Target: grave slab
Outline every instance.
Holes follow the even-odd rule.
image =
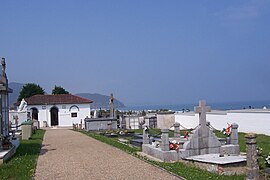
[[[224,157],[219,157],[219,154],[206,154],[202,155],[192,156],[184,159],[189,160],[201,162],[214,164],[223,165],[230,164],[241,163],[246,162],[246,156],[237,155],[235,156],[229,156],[225,155]]]

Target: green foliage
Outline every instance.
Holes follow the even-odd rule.
[[[70,93],[63,88],[64,87],[58,86],[55,85],[54,89],[52,90],[52,94],[56,95],[57,94],[68,94]]]
[[[18,99],[18,101],[20,101],[24,98],[28,98],[34,95],[40,94],[43,95],[45,94],[44,89],[42,88],[37,84],[31,83],[27,83],[29,84],[25,84],[20,92]]]
[[[259,163],[260,168],[262,169],[266,168],[266,166],[264,162],[266,157],[267,157],[268,153],[270,153],[270,136],[269,136],[262,134],[257,134],[257,138],[256,139],[257,143],[257,147],[263,148],[262,149],[262,155],[258,157]],[[246,133],[239,132],[238,134],[238,138],[239,142],[238,143],[240,147],[240,151],[242,152],[246,152],[246,142],[245,137]],[[217,136],[218,137],[223,137],[221,138],[227,137],[219,131],[215,131],[215,133]]]
[[[32,137],[32,139],[28,140],[21,140],[19,148],[17,150],[15,155],[6,163],[0,166],[0,179],[22,179],[20,180],[28,179],[32,179],[33,175],[34,175],[37,162],[37,159],[40,151],[43,138],[45,131],[46,130],[37,130],[37,131]]]

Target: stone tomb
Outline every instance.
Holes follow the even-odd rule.
[[[244,166],[246,161],[244,156],[239,156],[240,152],[238,142],[238,130],[237,132],[238,124],[232,124],[232,129],[231,142],[234,144],[221,145],[221,144],[216,136],[210,129],[207,125],[206,120],[206,112],[210,112],[210,107],[205,106],[205,101],[200,101],[198,107],[195,107],[195,112],[199,113],[199,124],[196,129],[192,132],[191,136],[187,140],[183,138],[173,138],[179,141],[183,144],[178,150],[169,150],[169,139],[168,135],[169,129],[162,129],[161,145],[158,149],[152,145],[148,143],[144,143],[142,147],[143,153],[152,156],[161,160],[165,162],[173,162],[181,160],[186,160],[192,162],[196,162],[200,163],[205,164],[206,167],[216,165],[214,170],[218,170],[222,169],[221,173],[228,174],[236,172],[233,170],[229,170],[229,172],[223,171],[224,167],[235,166]],[[176,132],[174,136],[179,136]],[[238,172],[242,173],[242,169]],[[220,173],[220,170],[215,172]],[[229,156],[234,156],[233,158]],[[178,124],[175,125],[178,126]],[[211,158],[208,157],[211,156]]]
[[[218,139],[212,131],[206,125],[206,112],[210,112],[211,111],[210,107],[206,106],[205,105],[205,101],[200,101],[198,107],[195,107],[195,112],[200,114],[199,115],[199,125],[193,132],[193,133],[189,139],[189,141],[184,144],[183,150],[180,151],[180,157],[183,158],[191,156],[202,155],[202,154],[219,153],[220,151],[221,144]]]
[[[12,93],[12,88],[11,90],[8,86],[8,79],[6,73],[6,67],[5,58],[2,58],[1,62],[2,68],[2,73],[0,77],[0,104],[1,102],[0,109],[0,165],[5,161],[12,157],[15,153],[16,149],[19,145],[19,140],[14,137],[13,136],[14,140],[10,137],[9,132],[10,131],[9,124],[9,103],[8,101],[9,97],[9,93]]]
[[[86,118],[84,119],[85,125],[85,130],[88,131],[92,131],[109,130],[116,130],[117,128],[117,119],[111,118]]]

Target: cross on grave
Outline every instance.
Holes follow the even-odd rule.
[[[202,126],[206,126],[206,112],[210,112],[211,110],[210,106],[206,106],[206,104],[205,100],[200,100],[199,102],[199,106],[195,107],[194,109],[195,113],[199,113],[199,124]]]

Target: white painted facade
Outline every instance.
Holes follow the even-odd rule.
[[[27,110],[30,114],[31,116],[32,112],[32,109],[35,108],[38,110],[38,120],[40,123],[40,127],[44,127],[44,123],[45,121],[50,128],[51,126],[51,109],[55,107],[58,109],[58,126],[72,126],[73,123],[79,123],[84,122],[85,117],[91,117],[90,113],[91,111],[90,104],[57,104],[55,105],[29,105],[27,106]],[[72,117],[72,113],[77,113],[77,117]]]
[[[267,110],[261,109],[248,109],[244,110],[240,110],[220,111],[213,111],[209,113],[207,113],[206,117],[207,119],[213,127],[219,130],[223,130],[222,129],[227,127],[227,123],[231,124],[235,122],[239,125],[239,129],[238,127],[239,132],[254,132],[258,134],[263,134],[270,135],[270,110],[266,109]],[[192,112],[186,113],[178,112],[176,113],[175,114],[175,121],[179,123],[186,128],[194,128],[198,125],[199,121],[199,115]]]

